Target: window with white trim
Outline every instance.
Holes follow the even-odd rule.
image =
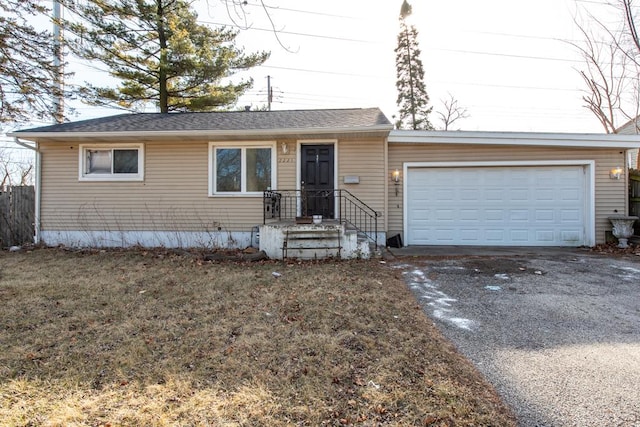
[[[124,180],[139,181],[143,179],[144,163],[144,159],[143,144],[115,145],[80,145],[79,174],[79,179],[87,181],[103,181]]]
[[[256,145],[252,146],[212,146],[210,155],[211,161],[211,195],[260,194],[264,191],[273,188],[275,180],[275,146]]]

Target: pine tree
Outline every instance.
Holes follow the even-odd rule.
[[[56,113],[53,100],[60,92],[56,85],[58,69],[53,62],[53,35],[47,31],[37,31],[30,23],[33,17],[49,12],[38,0],[1,0],[0,5],[0,123],[27,121],[34,118],[48,120],[55,117]]]
[[[424,82],[424,70],[420,56],[421,52],[418,46],[418,32],[414,26],[406,24],[406,17],[411,14],[411,7],[408,2],[404,0],[401,8],[400,19],[400,31],[397,38],[398,44],[395,50],[397,75],[396,87],[398,91],[397,104],[399,108],[399,118],[396,122],[397,129],[430,130],[434,129],[428,117],[432,110],[428,105],[429,99]]]
[[[183,0],[88,0],[83,3],[67,3],[80,19],[67,23],[68,29],[77,36],[76,43],[71,45],[74,52],[82,58],[103,63],[108,69],[111,75],[121,81],[118,87],[98,87],[88,84],[82,91],[83,98],[90,104],[116,106],[127,109],[135,109],[153,102],[161,112],[180,111],[209,111],[230,106],[253,84],[252,80],[244,80],[237,83],[223,82],[238,70],[251,68],[265,62],[270,54],[263,52],[245,55],[243,51],[235,47],[237,32],[224,28],[211,28],[197,22],[197,15],[190,7],[190,3]]]

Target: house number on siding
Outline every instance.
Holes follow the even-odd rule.
[[[285,158],[281,157],[279,158],[278,159],[278,163],[290,163],[294,162],[294,159],[290,157]]]

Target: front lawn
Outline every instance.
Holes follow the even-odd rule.
[[[38,249],[30,252],[0,253],[0,419],[3,425],[63,426],[170,425],[190,426],[453,425],[515,426],[515,420],[483,378],[434,328],[400,278],[400,274],[377,261],[224,263],[203,262],[198,256],[158,250],[102,251],[67,251],[60,249]]]

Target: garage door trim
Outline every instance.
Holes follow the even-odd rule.
[[[462,168],[467,167],[471,168],[484,167],[516,167],[520,166],[524,167],[547,166],[583,166],[586,175],[585,178],[586,185],[585,192],[585,245],[590,246],[595,246],[595,160],[541,160],[539,161],[529,160],[523,161],[492,161],[470,162],[403,162],[403,177],[405,181],[408,176],[408,170],[412,168]],[[409,242],[408,235],[408,186],[404,181],[403,190],[403,236],[404,242]]]

